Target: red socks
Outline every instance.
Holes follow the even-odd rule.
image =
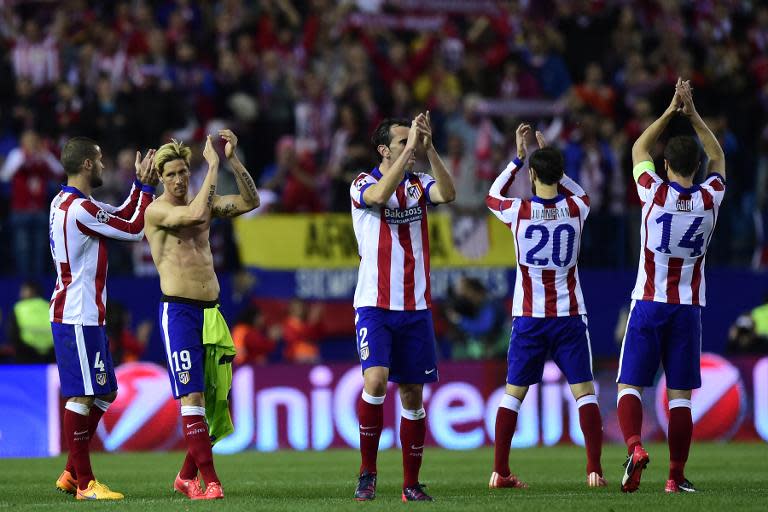
[[[587,455],[587,467],[586,471],[588,475],[594,472],[601,476],[603,475],[601,464],[601,457],[603,434],[602,421],[596,395],[591,394],[583,396],[576,400],[578,409],[580,426],[584,436],[585,444]]]
[[[670,466],[668,478],[679,484],[685,480],[684,473],[684,469],[688,458],[692,435],[692,428],[691,401],[687,399],[674,399],[669,401],[668,443],[670,456]]]
[[[376,473],[377,469],[376,465],[379,442],[383,426],[383,404],[385,396],[379,397],[375,397],[363,391],[362,395],[358,403],[357,409],[360,428],[359,432],[361,459],[360,474],[366,473]]]
[[[619,392],[618,398],[617,413],[619,424],[627,446],[628,454],[632,453],[636,445],[642,445],[641,440],[642,417],[643,413],[640,392],[631,388],[627,388]]]
[[[198,468],[192,455],[188,451],[179,474],[180,478],[184,480],[192,480],[196,478],[198,472]]]
[[[360,443],[361,459],[360,474],[377,472],[376,462],[380,438],[383,426],[383,404],[386,396],[376,397],[363,391],[361,398],[358,403],[358,415],[360,427]],[[415,410],[403,410],[400,425],[400,437],[402,448],[404,481],[403,487],[411,487],[417,484],[422,460],[426,428],[425,409]]]
[[[501,476],[506,477],[510,475],[509,458],[510,448],[512,440],[516,427],[518,412],[522,401],[510,395],[504,394],[497,412],[495,427],[494,471]]]
[[[208,426],[205,420],[205,408],[193,406],[182,406],[182,427],[187,444],[188,452],[187,458],[182,469],[187,471],[187,477],[192,465],[188,465],[187,459],[191,457],[193,462],[200,471],[203,479],[206,485],[214,482],[221,483],[214,469],[212,450],[212,446],[209,435]]]
[[[403,465],[403,488],[412,487],[418,484],[419,471],[422,463],[424,444],[426,432],[426,414],[423,407],[417,410],[403,410],[400,422],[400,437],[402,449]]]
[[[72,402],[68,402],[64,412],[64,419],[63,424],[65,436],[69,445],[69,459],[77,476],[78,484],[78,488],[82,490],[86,489],[91,480],[95,480],[90,463],[89,446],[90,437],[89,432],[89,425],[88,406],[81,404]]]
[[[88,434],[89,440],[93,439],[99,422],[111,403],[97,399],[96,399],[93,405],[90,409],[88,417]],[[77,473],[72,459],[71,452],[69,453],[65,469],[76,479],[77,477]]]

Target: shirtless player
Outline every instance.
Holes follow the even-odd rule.
[[[236,155],[237,138],[231,130],[221,130],[218,135],[226,141],[225,154],[234,173],[239,191],[239,195],[217,196],[216,189],[219,160],[211,135],[207,137],[203,155],[208,165],[208,172],[199,192],[190,202],[187,197],[190,174],[189,166],[191,149],[180,142],[173,141],[158,148],[154,161],[165,191],[147,210],[145,216],[145,231],[160,278],[162,295],[160,307],[160,319],[172,390],[175,398],[180,399],[184,433],[188,449],[184,463],[174,482],[174,490],[194,499],[223,499],[223,491],[213,465],[212,446],[206,417],[204,361],[212,346],[231,339],[226,323],[218,310],[219,285],[214,269],[209,240],[210,221],[214,217],[234,217],[259,207],[259,197],[253,180]],[[205,483],[204,491],[197,475],[199,470]]]

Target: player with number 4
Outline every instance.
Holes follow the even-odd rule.
[[[51,202],[49,232],[51,253],[57,273],[56,286],[51,299],[50,318],[62,395],[67,398],[63,418],[63,436],[69,451],[65,469],[54,484],[59,491],[75,495],[78,500],[123,499],[123,494],[113,491],[95,478],[91,465],[89,444],[103,415],[117,396],[117,382],[105,330],[107,293],[107,240],[140,241],[144,235],[144,215],[153,198],[157,181],[152,172],[154,150],[149,150],[143,158],[136,152],[136,178],[127,199],[118,207],[96,201],[91,196],[92,190],[102,185],[104,169],[101,149],[95,141],[82,137],[73,137],[63,146],[60,160],[67,174],[67,183]]]
[[[577,268],[582,229],[590,208],[589,198],[581,187],[564,173],[564,159],[559,150],[547,146],[542,133],[536,132],[539,149],[530,155],[528,171],[534,195],[530,200],[506,196],[510,186],[524,164],[531,127],[522,123],[516,130],[517,156],[495,180],[486,199],[487,206],[513,233],[518,259],[512,313],[513,319],[508,358],[508,371],[505,391],[496,416],[494,469],[489,482],[489,488],[525,488],[529,486],[511,473],[509,463],[510,448],[520,408],[530,385],[541,382],[545,362],[549,353],[566,377],[576,402],[587,453],[587,483],[590,488],[606,486],[601,467],[602,423],[593,381],[591,349],[586,314]]]
[[[700,388],[701,309],[705,304],[704,263],[706,250],[714,230],[719,208],[725,193],[725,161],[723,151],[714,135],[695,110],[690,84],[678,79],[674,96],[667,110],[642,133],[632,148],[633,174],[642,203],[641,248],[638,275],[632,295],[632,304],[620,355],[617,415],[629,451],[621,486],[622,492],[634,492],[639,486],[641,473],[650,460],[641,442],[642,410],[641,394],[643,387],[652,386],[660,363],[664,366],[669,404],[668,439],[671,462],[665,492],[694,492],[696,488],[684,477],[684,467],[688,457],[692,433],[691,398],[693,389]],[[689,118],[709,161],[705,180],[699,185],[692,183],[701,161],[699,144],[693,136],[678,136],[670,138],[664,150],[664,164],[668,180],[664,181],[656,174],[650,151],[670,120],[679,113]]]

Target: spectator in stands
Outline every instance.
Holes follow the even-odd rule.
[[[415,96],[430,102],[436,146],[447,147],[447,134],[461,132],[465,154],[477,160],[481,173],[496,171],[491,156],[504,150],[504,124],[527,108],[535,110],[543,123],[564,105],[564,98],[581,98],[579,102],[602,119],[610,117],[625,139],[617,142],[598,129],[621,163],[628,144],[660,107],[657,91],[682,73],[692,79],[704,113],[726,119],[739,151],[725,151],[737,167],[753,168],[762,160],[759,135],[768,120],[768,9],[759,2],[679,2],[652,0],[644,2],[495,2],[498,11],[489,13],[486,2],[460,2],[467,9],[443,10],[449,2],[427,2],[417,17],[407,17],[411,9],[391,2],[271,0],[267,2],[219,1],[205,9],[190,1],[106,2],[53,2],[45,13],[38,2],[4,2],[0,19],[0,38],[6,59],[0,59],[0,110],[0,148],[32,129],[55,142],[82,130],[102,141],[106,161],[124,146],[146,147],[171,137],[189,139],[201,135],[209,119],[237,120],[249,141],[246,158],[254,169],[263,169],[271,163],[278,141],[293,138],[297,164],[276,188],[287,188],[288,211],[320,211],[329,207],[329,182],[340,175],[325,175],[350,165],[330,165],[339,147],[333,143],[335,112],[343,103],[358,103],[363,113],[363,128],[370,129],[385,115],[412,116]],[[708,256],[715,264],[765,265],[768,260],[768,202],[757,197],[763,215],[752,216],[757,172],[744,172],[729,182],[728,202],[740,206],[725,211],[716,251]],[[480,115],[460,102],[477,103],[476,98],[518,105],[510,110],[488,108]],[[619,258],[606,258],[614,249],[584,254],[585,264],[614,265]],[[574,118],[564,127],[558,146],[570,143],[580,118]],[[617,231],[616,244],[634,239]],[[613,212],[635,221],[640,217],[629,212]]]
[[[728,337],[728,344],[726,348],[727,353],[731,355],[752,354],[758,354],[765,353],[768,348],[768,338],[758,336],[755,330],[755,322],[750,314],[742,314],[736,320],[729,330]]]
[[[49,315],[49,301],[43,298],[39,287],[34,281],[26,281],[20,286],[19,301],[14,305],[12,314],[9,315],[8,336],[9,341],[15,350],[15,361],[22,364],[51,363],[55,361],[54,347]]]
[[[624,198],[617,158],[608,140],[600,130],[599,120],[593,113],[577,114],[576,125],[579,127],[571,132],[571,139],[566,146],[564,152],[566,174],[580,183],[589,196],[593,213],[600,213],[590,218],[590,229],[584,231],[582,253],[592,265],[617,266],[623,262],[623,239],[616,236],[622,224],[615,215],[617,203],[623,202]]]
[[[321,183],[316,174],[317,169],[310,155],[298,152],[296,141],[293,137],[285,136],[278,141],[276,163],[265,170],[262,176],[267,180],[259,185],[274,191],[282,198],[276,206],[289,213],[302,212],[320,212],[323,208],[320,191]]]
[[[134,333],[131,326],[132,318],[130,311],[117,301],[109,299],[107,303],[106,316],[106,332],[114,364],[116,365],[140,360],[145,350],[153,329],[153,323],[150,319],[142,321],[136,328]]]
[[[37,133],[28,129],[22,134],[19,146],[11,151],[0,170],[0,182],[10,183],[10,224],[12,232],[17,274],[26,277],[34,277],[50,273],[47,236],[48,217],[47,212],[50,197],[49,188],[57,185],[63,175],[63,167],[53,154],[45,148]]]
[[[451,357],[456,360],[469,359],[481,359],[502,357],[506,352],[509,339],[506,335],[505,314],[496,301],[489,296],[486,288],[478,279],[464,276],[449,290],[449,296],[445,305],[445,316],[451,326],[452,350]]]
[[[0,364],[14,363],[15,348],[11,342],[5,338],[0,339]],[[0,311],[0,326],[2,328],[3,318],[3,314],[1,309]],[[0,328],[0,335],[1,337],[4,330]]]
[[[328,93],[324,77],[314,72],[307,72],[303,77],[301,92],[301,100],[295,105],[296,137],[297,147],[312,154],[324,154],[330,147],[333,123],[336,115],[336,107],[331,97]]]
[[[364,113],[356,103],[345,103],[339,106],[337,127],[333,135],[327,168],[327,174],[331,181],[330,205],[332,209],[345,212],[349,211],[348,189],[350,184],[362,169],[370,167],[370,161]]]
[[[755,269],[761,269],[768,268],[768,125],[762,131],[759,143],[759,154],[757,166],[757,171],[755,193],[756,206],[753,212],[755,232],[755,247],[752,258],[752,267]],[[768,84],[765,88],[766,111],[768,109]],[[766,9],[766,17],[768,17],[768,9]]]
[[[545,95],[551,98],[557,98],[567,92],[571,84],[571,79],[565,63],[558,50],[563,45],[561,36],[551,28],[546,28],[541,32],[531,32],[528,36],[528,45],[526,53],[527,64],[533,71]]]
[[[612,87],[604,82],[602,68],[597,62],[591,62],[586,68],[584,81],[574,87],[574,92],[578,100],[595,112],[604,117],[613,118],[615,114],[615,108],[616,94]]]
[[[54,23],[43,31],[36,20],[28,19],[24,24],[23,33],[17,35],[12,53],[15,76],[29,79],[34,87],[41,87],[55,83],[60,75],[58,36],[64,25],[63,12],[58,11],[54,17]]]
[[[322,306],[318,304],[310,306],[304,301],[300,299],[295,299],[290,302],[288,314],[282,323],[283,339],[285,343],[284,354],[285,361],[296,363],[315,363],[320,361],[320,351],[317,343],[323,332],[320,320],[322,312]]]
[[[235,365],[250,364],[262,365],[280,359],[280,348],[281,328],[277,325],[267,326],[263,314],[257,306],[251,304],[241,312],[232,329],[232,336],[237,352],[234,362]]]

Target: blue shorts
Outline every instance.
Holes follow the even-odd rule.
[[[586,316],[575,316],[548,318],[520,317],[513,318],[508,357],[508,366],[507,383],[516,386],[529,386],[541,382],[545,363],[549,354],[566,377],[569,384],[593,381],[591,348]]]
[[[359,307],[356,311],[357,348],[363,371],[370,367],[380,366],[389,368],[389,381],[407,384],[418,384],[438,381],[436,346],[431,310],[403,311],[396,311],[373,307]]]
[[[190,299],[162,296],[159,310],[162,339],[166,353],[169,377],[171,384],[171,391],[176,399],[194,392],[204,392],[204,348],[202,339],[204,316],[204,308],[215,307],[216,301],[209,302],[197,301]]]
[[[696,305],[671,304],[637,300],[632,302],[625,335],[622,345],[617,382],[640,387],[651,387],[661,362],[665,371],[667,387],[672,389],[689,390],[701,387],[700,359],[701,349],[701,307]]]
[[[113,363],[104,326],[85,326],[52,322],[51,324],[62,395],[66,397],[97,396],[109,394],[118,389]]]

